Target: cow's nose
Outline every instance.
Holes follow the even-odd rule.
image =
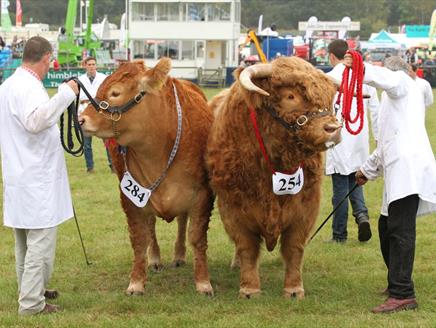
[[[78,121],[80,125],[83,125],[85,122],[85,118],[83,117],[79,117]]]
[[[324,128],[325,131],[330,134],[335,132],[337,130],[341,128],[341,125],[337,123],[326,123],[323,128]]]

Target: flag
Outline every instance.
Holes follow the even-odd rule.
[[[16,0],[16,26],[22,27],[22,11],[21,2],[20,0]]]

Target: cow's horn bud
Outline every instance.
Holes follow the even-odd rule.
[[[244,69],[239,76],[239,80],[241,84],[245,89],[267,96],[269,96],[269,93],[262,89],[258,87],[252,82],[252,78],[257,78],[270,77],[272,74],[272,64],[258,64],[256,65],[250,66]]]

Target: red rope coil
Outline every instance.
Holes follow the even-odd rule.
[[[344,70],[341,84],[336,104],[339,105],[341,101],[341,97],[343,94],[342,107],[342,114],[345,124],[346,129],[350,134],[355,135],[359,134],[363,128],[364,122],[364,113],[362,87],[363,86],[364,66],[362,57],[357,51],[348,51],[347,53],[351,54],[353,58],[352,67],[346,67]],[[351,117],[351,113],[352,103],[355,90],[356,92],[357,112],[355,117]],[[352,130],[351,125],[359,121],[358,129]],[[350,78],[350,69],[352,73]]]

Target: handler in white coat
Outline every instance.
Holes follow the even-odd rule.
[[[364,100],[364,105],[365,115],[363,128],[358,135],[352,135],[344,127],[341,131],[341,143],[326,151],[326,162],[325,173],[332,177],[333,196],[332,201],[333,208],[337,209],[334,214],[332,224],[332,241],[339,242],[346,242],[348,235],[347,227],[348,217],[348,200],[342,203],[338,208],[337,207],[344,198],[354,186],[356,184],[355,177],[356,172],[369,156],[369,144],[368,111],[369,111],[372,123],[373,135],[375,136],[377,132],[377,115],[379,103],[376,90],[369,86],[363,85],[363,93],[371,96]],[[368,240],[372,237],[369,220],[368,210],[365,204],[363,189],[360,185],[350,194],[349,199],[352,209],[352,213],[358,226],[358,240],[363,242]],[[334,67],[331,71],[326,74],[338,82],[342,81],[342,76],[345,66],[342,62],[349,46],[345,40],[338,39],[331,42],[328,47],[330,64]],[[357,116],[357,109],[356,100],[353,99],[351,110],[351,117]],[[336,114],[338,120],[342,122],[342,111],[340,107]],[[359,122],[357,122],[351,126],[355,131],[358,126]]]
[[[107,76],[104,74],[97,71],[96,65],[97,65],[95,57],[87,57],[84,61],[84,66],[86,70],[86,73],[79,76],[80,81],[88,92],[91,97],[95,98],[97,93],[98,89],[103,82]],[[92,136],[84,136],[84,156],[87,170],[88,174],[94,172],[94,163],[92,145]],[[79,96],[80,104],[78,111],[78,115],[79,114],[84,111],[89,103],[89,99],[82,89]],[[109,152],[106,147],[106,150],[109,168],[112,170],[112,164]]]
[[[415,251],[416,225],[416,216],[436,211],[436,162],[422,118],[415,113],[424,110],[424,99],[423,94],[416,83],[408,74],[408,65],[399,56],[385,59],[385,68],[365,64],[365,73],[364,82],[383,90],[379,115],[379,132],[377,148],[356,174],[356,178],[359,184],[363,184],[380,176],[384,175],[384,194],[379,226],[380,245],[384,261],[388,269],[388,289],[389,297],[386,302],[372,310],[376,313],[412,309],[417,307],[412,275]],[[351,56],[347,56],[347,66],[352,62]]]
[[[19,293],[19,314],[28,314],[57,312],[58,307],[45,302],[45,297],[55,297],[58,293],[45,291],[53,268],[56,243],[56,226],[73,216],[71,197],[64,156],[60,141],[60,133],[56,123],[62,113],[75,98],[78,93],[77,84],[73,81],[61,85],[57,94],[50,99],[41,81],[49,70],[52,52],[51,44],[43,37],[32,37],[27,42],[24,49],[22,66],[0,86],[0,140],[4,194],[3,218],[5,226],[14,228],[15,238],[16,267]]]

